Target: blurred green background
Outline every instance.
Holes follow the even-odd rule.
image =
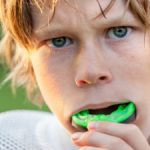
[[[28,99],[23,88],[19,88],[16,90],[16,94],[13,94],[11,89],[10,82],[9,82],[2,86],[2,82],[6,76],[8,72],[8,68],[2,64],[0,64],[0,112],[2,112],[10,110],[23,109],[36,110],[49,111],[46,105],[43,105],[42,108],[39,108],[39,107],[32,104]],[[0,38],[1,36],[1,26],[0,28]]]

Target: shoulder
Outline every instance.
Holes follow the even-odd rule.
[[[17,129],[17,130],[21,128],[30,128],[39,122],[40,122],[51,116],[51,120],[53,118],[51,114],[52,113],[38,111],[26,110],[14,110],[12,111],[11,111],[0,113],[0,125],[1,129],[3,127],[4,129],[8,128],[8,129],[10,128]]]
[[[21,150],[26,149],[31,150],[41,150],[36,137],[36,126],[41,122],[49,117],[51,117],[51,119],[53,119],[53,115],[51,115],[51,113],[35,111],[19,110],[15,110],[17,111],[10,111],[2,113],[0,113],[0,149],[5,150],[11,149],[12,150]]]
[[[0,150],[61,150],[59,149],[66,150],[76,150],[77,148],[71,143],[70,138],[63,126],[61,125],[57,119],[52,113],[36,111],[18,110],[14,111],[10,111],[2,113],[0,113]]]
[[[39,121],[37,120],[43,119],[49,116],[51,114],[48,112],[37,111],[31,110],[11,110],[13,111],[9,111],[0,113],[0,124],[4,122],[5,120],[5,124],[7,122],[14,122],[14,120],[16,124],[16,119],[18,119],[17,122],[22,122],[27,121],[23,119],[31,120],[34,119],[35,121]]]

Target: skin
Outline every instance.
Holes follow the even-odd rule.
[[[46,7],[47,3],[46,4],[42,15],[33,5],[32,10],[34,33],[33,37],[36,41],[36,48],[30,53],[30,57],[37,82],[46,103],[62,124],[72,136],[72,142],[80,147],[80,150],[142,150],[140,149],[149,150],[148,139],[150,135],[150,114],[150,91],[149,93],[150,85],[150,32],[147,28],[144,42],[144,33],[145,29],[142,23],[134,16],[130,10],[127,11],[125,16],[120,25],[119,21],[125,9],[124,1],[117,1],[106,15],[107,19],[101,15],[96,20],[92,19],[97,16],[100,12],[97,2],[89,0],[76,1],[76,5],[79,11],[74,9],[60,0],[58,3],[54,17],[49,27],[45,26],[52,12]],[[88,131],[82,132],[71,125],[70,119],[73,114],[87,108],[93,108],[93,109],[106,107],[118,103],[124,103],[130,100],[132,100],[135,104],[137,108],[137,117],[133,122],[126,124],[122,124],[103,122],[96,123],[96,127],[89,124]],[[119,39],[113,36],[112,37],[111,27],[117,27],[120,26],[132,26],[131,32],[123,38]],[[64,46],[60,48],[55,47],[50,39],[54,38],[63,37],[69,37],[73,42],[69,42]],[[107,6],[110,0],[100,1],[103,10]],[[75,1],[70,1],[73,6]],[[78,138],[74,136],[78,133]]]

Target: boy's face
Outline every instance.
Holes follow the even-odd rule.
[[[57,5],[54,17],[48,26],[44,26],[43,31],[39,29],[47,23],[51,13],[46,4],[42,15],[36,8],[33,8],[33,19],[34,31],[38,46],[37,50],[31,53],[31,59],[38,84],[46,103],[62,123],[70,132],[77,131],[71,124],[71,115],[85,109],[93,109],[104,108],[115,104],[133,101],[137,108],[137,117],[131,122],[138,126],[147,138],[150,134],[148,131],[150,124],[150,60],[150,34],[148,29],[144,35],[145,28],[128,9],[124,17],[122,17],[125,7],[124,1],[117,1],[109,11],[105,13],[106,17],[100,15],[97,19],[93,19],[100,13],[100,9],[96,1],[84,0],[68,1],[73,6],[78,8],[76,10],[62,0],[60,0]],[[105,9],[110,1],[111,0],[106,0],[100,2],[102,8]],[[120,17],[123,20],[119,23]]]

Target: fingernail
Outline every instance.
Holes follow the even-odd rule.
[[[76,140],[80,138],[82,134],[83,133],[73,133],[75,134],[71,134],[73,135],[71,136],[73,140]]]

